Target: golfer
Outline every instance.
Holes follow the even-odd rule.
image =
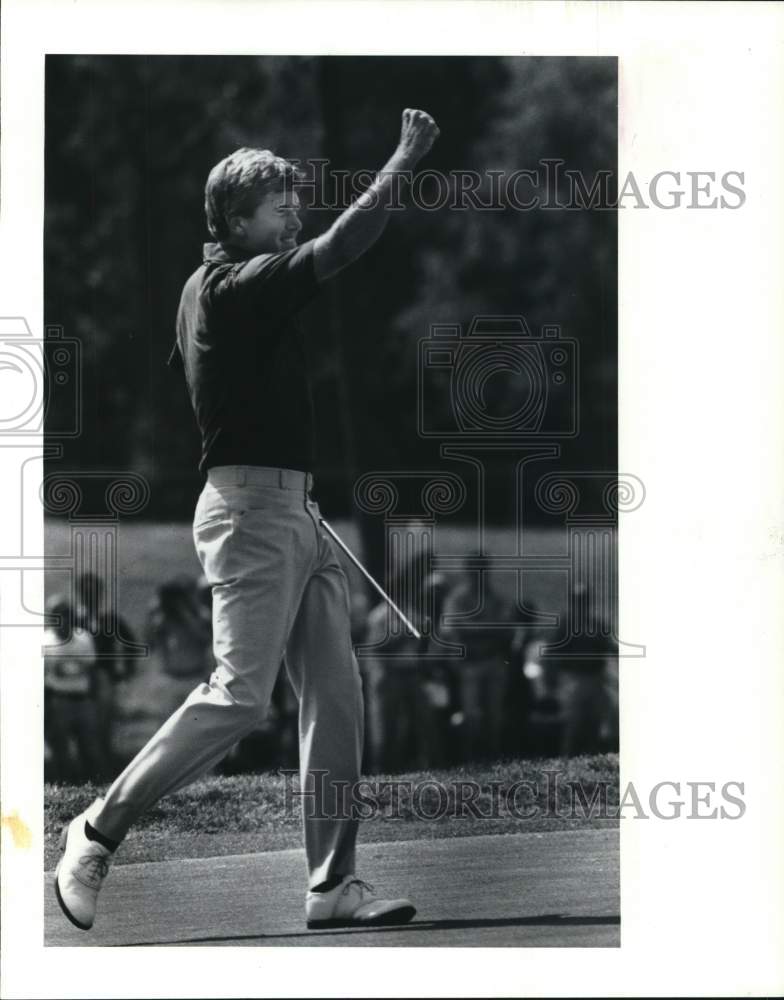
[[[396,924],[410,920],[416,909],[407,899],[385,900],[354,875],[357,822],[343,806],[337,789],[353,786],[360,776],[363,718],[361,686],[350,638],[348,588],[333,543],[319,524],[320,510],[312,499],[313,417],[303,338],[294,318],[324,283],[372,247],[386,226],[388,203],[402,171],[411,171],[440,134],[432,118],[423,111],[405,109],[398,147],[371,187],[343,212],[326,233],[300,247],[296,167],[267,150],[242,148],[217,164],[208,176],[205,198],[207,224],[216,242],[205,244],[203,265],[185,282],[177,319],[177,342],[171,359],[182,366],[202,440],[201,469],[207,480],[196,506],[193,528],[196,549],[213,593],[213,637],[216,668],[208,682],[197,687],[99,799],[67,826],[54,886],[62,911],[79,928],[89,930],[95,919],[97,897],[114,852],[135,820],[159,799],[183,787],[212,767],[264,717],[282,659],[299,702],[300,771],[303,788],[314,792],[303,804],[308,883],[305,906],[307,927]]]

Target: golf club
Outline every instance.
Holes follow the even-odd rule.
[[[372,586],[393,610],[415,638],[419,639],[423,638],[420,633],[395,603],[375,580],[325,519],[320,518],[320,523]]]

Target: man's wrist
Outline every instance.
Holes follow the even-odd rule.
[[[419,161],[419,157],[405,150],[398,148],[383,169],[383,173],[402,172],[412,171],[416,166]]]

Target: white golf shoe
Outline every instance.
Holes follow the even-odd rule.
[[[95,918],[98,893],[109,870],[112,852],[100,843],[88,839],[85,833],[85,822],[96,814],[102,803],[98,800],[69,824],[64,830],[60,842],[64,852],[55,872],[55,891],[58,902],[66,917],[77,927],[83,930],[90,930]]]
[[[317,893],[309,891],[306,897],[306,917],[308,929],[371,926],[388,926],[406,923],[415,915],[416,909],[408,899],[387,900],[376,897],[373,887],[352,875],[347,875],[339,885],[327,892]]]

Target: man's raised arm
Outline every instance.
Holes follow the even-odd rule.
[[[439,130],[431,116],[420,110],[405,109],[402,115],[401,135],[397,149],[370,187],[338,218],[328,231],[316,239],[314,245],[314,263],[317,280],[321,282],[333,276],[368,250],[377,240],[386,226],[388,207],[396,175],[413,169],[424,155],[429,151],[439,134]]]

